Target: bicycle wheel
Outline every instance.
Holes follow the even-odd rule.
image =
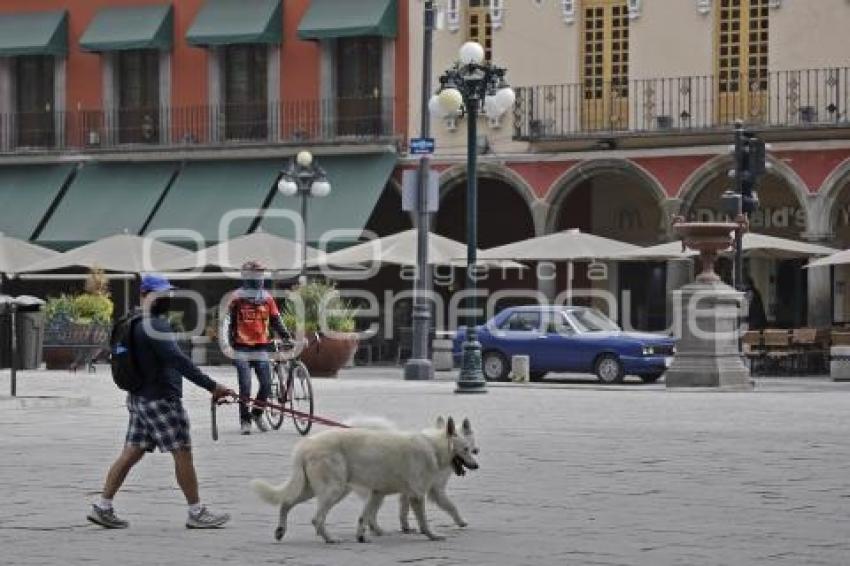
[[[291,363],[289,370],[289,377],[287,393],[287,404],[289,408],[302,414],[311,417],[313,416],[314,406],[312,385],[309,372],[304,364],[299,361]],[[293,423],[297,431],[302,435],[307,435],[312,427],[312,421],[306,418],[292,414]]]
[[[269,401],[277,406],[274,408],[266,406],[264,411],[267,421],[272,428],[276,430],[280,428],[284,420],[284,412],[278,408],[284,404],[284,393],[285,376],[280,364],[274,364],[271,379],[271,389],[269,397]]]

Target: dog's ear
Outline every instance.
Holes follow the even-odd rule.
[[[471,434],[472,430],[471,423],[468,418],[464,418],[461,425],[462,429],[462,434],[467,435]]]
[[[454,421],[452,417],[449,417],[447,421],[446,430],[447,436],[452,437],[452,436],[456,436],[456,430]]]
[[[444,429],[446,425],[446,422],[443,416],[438,416],[436,420],[436,428],[440,430]]]

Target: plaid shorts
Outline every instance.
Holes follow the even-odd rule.
[[[156,448],[163,452],[170,452],[180,449],[191,449],[190,429],[188,415],[180,400],[155,399],[151,400],[131,395],[127,399],[127,405],[129,412],[129,421],[125,444],[141,448],[148,452],[152,452]]]

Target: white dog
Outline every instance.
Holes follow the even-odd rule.
[[[354,485],[368,493],[368,499],[358,520],[357,540],[364,543],[366,526],[372,524],[384,497],[389,494],[399,493],[407,497],[417,519],[420,531],[433,541],[442,539],[430,530],[425,513],[424,500],[439,480],[444,469],[462,475],[464,467],[477,470],[478,466],[468,442],[457,434],[453,419],[449,417],[444,430],[417,433],[357,428],[328,430],[301,441],[294,450],[292,476],[286,484],[275,487],[261,480],[252,480],[251,486],[265,502],[280,505],[280,520],[274,536],[279,540],[284,536],[288,512],[294,506],[315,496],[317,500],[317,511],[312,521],[318,534],[327,542],[335,542],[325,528],[326,517],[331,508],[344,498]]]
[[[457,508],[449,498],[446,489],[447,485],[452,473],[452,468],[442,468],[439,473],[432,488],[428,493],[428,498],[435,503],[449,515],[459,527],[464,527],[468,524],[461,516]],[[348,426],[381,430],[399,430],[395,424],[385,419],[377,417],[355,417],[344,421]],[[399,515],[401,530],[406,533],[414,532],[409,525],[408,519],[410,510],[410,499],[404,494],[400,494],[400,502]],[[470,421],[467,417],[462,421],[461,430],[461,435],[469,445],[473,455],[477,455],[479,451]],[[423,430],[423,434],[431,434],[445,430],[446,422],[443,417],[437,417],[434,429]],[[368,519],[368,525],[375,535],[381,535],[382,531],[377,523],[377,508],[376,515]],[[369,492],[357,486],[352,486],[355,492],[363,498],[368,500]],[[460,476],[465,473],[462,469]]]

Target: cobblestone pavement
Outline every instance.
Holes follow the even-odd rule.
[[[318,415],[342,418],[356,414],[384,415],[405,427],[421,428],[439,414],[472,417],[482,449],[480,470],[450,481],[449,492],[470,524],[457,529],[439,509],[428,506],[433,526],[448,537],[442,543],[398,532],[396,501],[388,499],[379,517],[388,534],[361,545],[354,541],[355,522],[361,503],[353,494],[330,513],[328,528],[344,542],[333,546],[321,543],[310,524],[314,502],[294,508],[285,540],[273,541],[277,510],[259,502],[246,485],[253,476],[280,482],[290,475],[290,451],[298,438],[289,422],[279,432],[238,436],[235,407],[219,410],[221,439],[211,441],[206,392],[185,384],[204,502],[234,517],[227,529],[214,532],[187,531],[183,525],[186,511],[167,455],[148,456],[132,473],[116,500],[117,510],[133,524],[126,531],[104,531],[83,519],[122,443],[127,418],[122,395],[111,383],[106,367],[96,373],[30,372],[20,374],[19,394],[27,397],[25,404],[0,396],[0,564],[134,564],[449,565],[536,565],[645,564],[649,565],[846,564],[850,561],[850,426],[850,385],[814,379],[761,379],[755,393],[667,392],[662,385],[605,387],[569,379],[543,385],[492,385],[485,395],[456,395],[448,373],[436,382],[403,382],[399,370],[350,370],[338,379],[315,380]],[[235,385],[232,370],[212,369],[214,377]],[[8,372],[2,372],[0,392],[8,392]]]

